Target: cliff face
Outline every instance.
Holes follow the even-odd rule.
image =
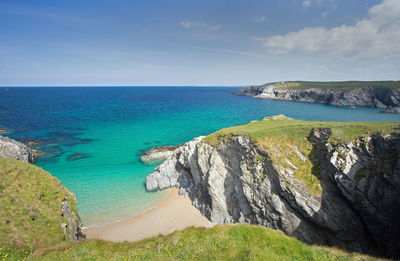
[[[16,159],[17,160],[25,162],[33,163],[40,154],[41,156],[41,152],[37,150],[33,150],[26,145],[7,137],[0,136],[0,158]]]
[[[259,224],[270,228],[279,229],[305,242],[337,246],[351,250],[382,254],[393,257],[399,257],[400,252],[400,207],[400,138],[395,135],[372,135],[368,137],[354,139],[347,143],[334,143],[328,142],[332,132],[330,128],[318,128],[311,130],[306,138],[312,149],[307,156],[295,144],[275,144],[267,149],[253,142],[245,136],[234,136],[221,142],[216,146],[203,141],[204,137],[196,138],[178,149],[146,179],[147,190],[151,191],[175,186],[180,188],[181,193],[187,193],[196,207],[214,223],[244,223]],[[299,176],[303,165],[310,165],[310,176]]]
[[[400,113],[400,89],[375,87],[365,87],[348,90],[318,89],[320,88],[300,89],[291,88],[289,89],[282,88],[277,84],[269,84],[241,89],[234,94],[250,96],[257,98],[261,98],[281,100],[306,102],[311,103],[318,103],[329,104],[337,106],[365,106],[386,109],[393,109],[390,111]]]

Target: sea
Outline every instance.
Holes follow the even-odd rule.
[[[146,192],[144,182],[147,175],[153,171],[156,165],[141,163],[140,156],[150,147],[165,145],[176,145],[189,141],[195,137],[209,134],[226,127],[245,124],[253,120],[260,120],[267,116],[283,114],[294,119],[324,121],[400,121],[400,114],[379,113],[380,109],[366,108],[351,109],[327,105],[258,99],[232,94],[241,87],[188,87],[0,87],[0,126],[9,130],[8,136],[24,142],[34,141],[38,143],[36,147],[45,153],[35,164],[58,178],[62,184],[75,194],[77,199],[79,214],[85,226],[97,226],[117,221],[140,213],[152,207],[165,198],[166,192]]]

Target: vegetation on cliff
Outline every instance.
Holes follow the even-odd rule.
[[[63,232],[62,224],[69,224],[70,220],[63,214],[63,202],[70,202],[71,215],[77,217],[77,208],[74,195],[63,186],[59,180],[40,168],[27,163],[12,159],[0,159],[0,204],[1,208],[0,215],[0,246],[5,247],[12,247],[25,250],[29,252],[34,249],[50,247],[72,241],[68,235],[69,225],[65,225],[66,233]]]
[[[314,129],[324,128],[328,128],[332,130],[332,134],[329,138],[328,142],[332,144],[349,143],[361,137],[367,137],[376,134],[386,135],[387,134],[400,133],[400,123],[382,122],[325,122],[294,120],[281,115],[263,118],[265,119],[261,121],[255,121],[245,125],[238,126],[222,129],[206,137],[203,141],[211,145],[215,146],[224,141],[231,139],[235,136],[244,136],[249,138],[262,149],[268,151],[270,159],[280,166],[287,168],[297,167],[293,175],[304,183],[313,196],[320,195],[322,191],[319,180],[320,176],[317,166],[318,162],[313,160],[313,146],[309,138]],[[302,158],[298,154],[305,156]]]
[[[400,88],[400,81],[353,81],[331,82],[323,82],[301,81],[287,81],[285,82],[280,82],[275,85],[279,88],[286,89],[308,89],[317,88],[322,89],[339,90],[343,91],[366,87],[371,87],[394,88]]]

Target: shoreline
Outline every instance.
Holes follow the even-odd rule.
[[[159,235],[165,235],[190,227],[204,227],[209,228],[215,226],[207,218],[201,215],[200,211],[193,206],[189,198],[178,194],[178,188],[170,188],[167,197],[153,207],[137,215],[103,225],[83,228],[82,231],[88,239],[97,239],[108,240],[116,242],[129,241],[133,242]]]

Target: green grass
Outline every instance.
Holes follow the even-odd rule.
[[[322,260],[377,260],[379,259],[355,253],[350,253],[333,248],[307,245],[278,231],[259,226],[243,225],[219,225],[211,229],[199,228],[190,228],[165,236],[159,236],[133,243],[124,242],[120,243],[98,240],[86,240],[76,243],[64,238],[60,225],[65,220],[60,217],[61,211],[61,201],[66,198],[74,202],[74,196],[65,189],[57,179],[41,169],[33,165],[9,159],[0,159],[0,260],[132,260]]]
[[[358,88],[367,87],[372,87],[395,88],[400,88],[400,81],[354,81],[332,82],[320,82],[298,81],[289,81],[285,82],[280,82],[275,84],[280,88],[285,89],[306,89],[315,88],[335,90],[339,90],[346,91]]]
[[[286,162],[288,160],[298,168],[293,170],[295,178],[306,186],[311,195],[316,196],[321,195],[322,191],[319,180],[318,164],[312,156],[313,151],[313,147],[308,138],[313,129],[320,128],[328,128],[332,130],[332,134],[329,139],[331,144],[348,143],[360,137],[369,136],[376,133],[386,134],[393,133],[400,133],[400,123],[396,122],[370,122],[366,123],[358,122],[327,122],[305,121],[289,119],[282,115],[268,118],[266,120],[253,122],[245,125],[222,129],[206,137],[203,141],[212,145],[216,146],[221,142],[231,139],[235,136],[245,136],[249,138],[262,149],[268,153],[272,161],[286,168],[291,168],[290,164]],[[296,146],[303,155],[307,157],[307,161],[303,162],[294,151],[293,146]]]
[[[375,258],[355,253],[349,253],[333,248],[307,245],[278,231],[259,226],[243,225],[220,225],[211,229],[197,228],[190,228],[165,236],[159,236],[133,243],[124,242],[118,243],[96,240],[90,240],[31,254],[26,254],[22,252],[12,252],[7,260],[16,260],[20,259],[31,260],[135,260],[289,260],[320,260],[379,260]]]
[[[66,219],[60,216],[62,212],[62,201],[64,198],[71,201],[72,207],[76,210],[76,204],[74,195],[64,188],[59,180],[40,168],[30,164],[10,159],[0,159],[0,204],[1,208],[0,215],[0,246],[16,247],[30,252],[33,248],[50,247],[65,242],[69,242],[69,237],[65,238],[61,227],[61,223],[67,223]]]

